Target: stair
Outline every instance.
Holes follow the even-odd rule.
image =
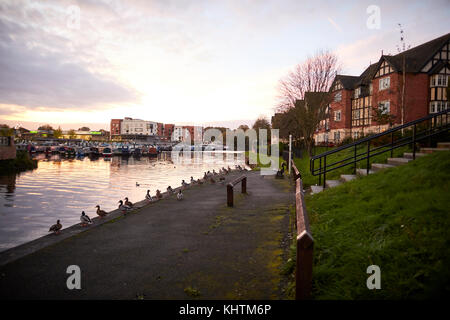
[[[311,194],[314,194],[319,193],[323,191],[323,186],[319,186],[315,185],[317,186],[311,186]]]
[[[372,163],[371,167],[373,171],[376,171],[374,172],[384,169],[396,167],[394,165],[386,164],[376,163]]]
[[[412,159],[406,158],[388,158],[387,162],[388,164],[396,166],[406,164],[411,161],[412,161]]]
[[[437,143],[437,148],[443,148],[450,149],[450,142],[441,142]]]
[[[432,153],[436,151],[450,151],[450,148],[444,147],[438,147],[436,148],[421,148],[420,151],[426,153]]]
[[[341,177],[341,181],[346,182],[356,179],[357,175],[348,175],[342,174]]]
[[[404,153],[403,156],[404,158],[413,159],[413,153]],[[429,154],[425,153],[416,152],[415,156],[416,158],[428,155]]]
[[[372,163],[368,174],[373,174],[380,170],[391,168],[401,165],[406,164],[411,161],[413,161],[413,153],[409,152],[409,153],[404,152],[403,157],[393,158],[388,158],[386,164],[378,163]],[[340,180],[326,180],[326,188],[332,188],[357,178],[357,176],[367,176],[367,169],[356,169],[356,175],[347,175],[343,174],[340,176]],[[425,156],[433,152],[446,151],[450,151],[450,142],[439,142],[436,148],[421,148],[420,151],[415,153],[416,158]],[[311,194],[315,194],[324,191],[323,186],[311,186]]]
[[[341,184],[342,184],[342,182],[338,180],[326,180],[326,187],[328,188],[332,188],[337,186]]]

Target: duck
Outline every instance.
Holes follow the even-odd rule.
[[[56,224],[55,224],[50,227],[48,232],[53,232],[55,234],[59,234],[62,227],[62,223],[61,225],[60,220],[57,220]]]
[[[203,179],[207,179],[207,173],[205,171],[204,174]]]
[[[210,179],[210,183],[215,183],[216,182],[214,178],[211,177]]]
[[[228,168],[228,173],[231,172],[231,169],[229,165]]]
[[[96,206],[97,210],[96,212],[100,217],[101,218],[102,218],[107,215],[107,212],[103,210],[100,209],[100,205],[98,205]]]
[[[186,183],[185,180],[182,180],[181,186],[182,184],[183,187],[187,187],[189,184]]]
[[[130,207],[125,204],[124,204],[122,200],[119,200],[118,203],[119,203],[119,207],[118,207],[121,212],[125,214],[132,209],[130,208],[132,207]]]
[[[218,175],[218,174],[213,168],[213,175]]]
[[[83,210],[80,217],[81,225],[82,226],[87,226],[88,224],[92,224],[92,221],[89,216],[86,215],[84,211]]]
[[[182,189],[180,189],[177,195],[177,200],[179,201],[183,200],[183,194],[181,190]]]
[[[136,183],[136,187],[139,187],[140,185],[140,183],[139,185],[137,181]]]
[[[159,189],[156,191],[156,196],[158,199],[162,199],[163,196]]]
[[[126,196],[125,199],[123,200],[125,200],[124,204],[129,207],[131,207],[129,208],[133,207],[133,203],[129,201],[129,200]]]
[[[191,176],[190,183],[193,184],[195,183],[195,181],[193,177],[194,176]]]
[[[203,181],[199,179],[197,181],[198,184],[203,184]]]
[[[174,192],[171,186],[169,186],[167,187],[167,191],[169,194],[173,194]]]
[[[147,193],[145,197],[146,200],[153,201],[153,199],[151,195],[150,194],[150,190],[147,190]]]
[[[225,181],[225,177],[219,177],[219,181]]]

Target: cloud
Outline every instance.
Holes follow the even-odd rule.
[[[127,87],[116,80],[91,68],[89,63],[83,63],[83,59],[93,61],[95,59],[89,59],[89,53],[78,55],[78,51],[70,52],[70,41],[64,36],[43,31],[46,26],[38,27],[13,21],[1,14],[0,24],[0,104],[8,104],[25,106],[29,109],[56,110],[75,108],[79,109],[104,108],[112,104],[125,104],[134,103],[139,100],[139,94],[134,90]],[[40,19],[39,11],[33,10],[34,14],[27,13],[19,10],[15,15],[19,16],[26,15]],[[2,109],[2,113],[8,112]]]

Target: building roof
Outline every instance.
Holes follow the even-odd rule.
[[[358,80],[359,78],[358,76],[340,75],[336,75],[335,80],[339,80],[344,88],[345,89],[353,89],[355,84]]]

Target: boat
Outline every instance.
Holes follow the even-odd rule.
[[[107,157],[111,157],[113,153],[111,148],[109,147],[104,147],[101,152],[102,156]]]
[[[128,156],[130,155],[130,151],[128,147],[121,147],[121,152],[122,154],[120,155],[124,156]]]
[[[88,154],[92,157],[96,157],[100,155],[99,149],[96,147],[89,147],[90,153]]]
[[[158,152],[156,148],[152,146],[151,145],[148,149],[148,155],[151,156],[157,156],[158,154]]]
[[[79,147],[75,149],[76,153],[76,156],[79,157],[84,157],[85,155],[84,148],[80,147]]]
[[[74,157],[76,155],[76,151],[75,151],[74,147],[68,146],[66,147],[65,148],[65,156],[72,157]]]
[[[59,153],[61,155],[65,155],[66,153],[66,147],[64,146],[58,146],[57,153]]]
[[[116,155],[114,156],[118,155],[118,156],[122,155],[122,149],[120,148],[116,148],[112,150],[113,155]]]
[[[141,156],[141,149],[139,148],[134,148],[131,153],[132,153],[132,155],[137,157]]]

